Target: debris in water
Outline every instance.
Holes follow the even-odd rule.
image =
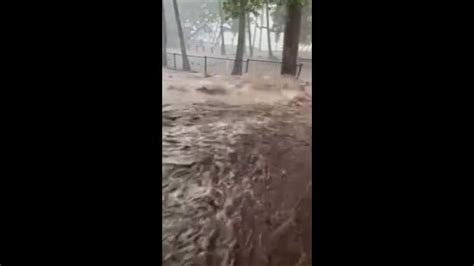
[[[175,85],[171,85],[166,89],[171,90],[173,90],[182,92],[186,92],[187,90],[183,87],[179,86],[181,87],[173,86]]]
[[[226,90],[224,88],[218,87],[208,88],[205,86],[203,86],[196,89],[196,90],[200,92],[212,95],[221,94],[226,94]]]

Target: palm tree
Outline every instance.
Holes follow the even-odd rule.
[[[283,49],[281,75],[296,75],[297,65],[298,50],[299,44],[301,24],[302,6],[295,1],[297,0],[293,0],[288,2],[287,7],[287,16],[285,25]]]
[[[173,4],[177,25],[178,33],[180,44],[181,51],[183,63],[183,70],[187,71],[191,70],[189,62],[186,51],[186,47],[185,44],[183,31],[177,3],[177,0],[173,0]]]

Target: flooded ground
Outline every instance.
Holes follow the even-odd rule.
[[[204,77],[195,74],[167,71],[163,74],[162,141],[163,148],[162,213],[163,220],[162,251],[162,265],[228,265],[253,266],[278,265],[282,266],[299,265],[312,265],[311,242],[311,98],[305,88],[290,80],[272,78]]]

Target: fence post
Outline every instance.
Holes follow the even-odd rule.
[[[302,68],[303,64],[301,63],[300,63],[298,72],[297,77],[298,79],[300,76],[300,75]]]
[[[247,59],[246,68],[246,73],[248,73],[248,71],[250,59]]]
[[[176,61],[176,53],[173,53],[174,66],[175,70],[177,70]]]
[[[204,56],[204,74],[207,74],[207,56]]]

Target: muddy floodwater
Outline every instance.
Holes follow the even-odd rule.
[[[311,240],[311,170],[311,97],[297,83],[271,80],[265,81],[211,77],[207,78],[168,71],[163,74],[162,137],[162,218],[162,265],[251,266],[277,265],[281,266],[312,265]]]

